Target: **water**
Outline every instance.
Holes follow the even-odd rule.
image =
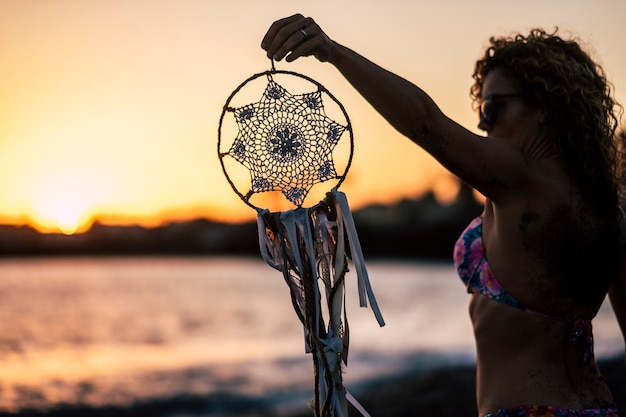
[[[303,331],[291,304],[288,289],[280,274],[257,259],[184,257],[144,258],[45,258],[0,260],[0,412],[14,412],[25,409],[46,409],[75,404],[94,408],[170,402],[167,415],[179,415],[201,402],[204,416],[242,415],[241,407],[268,411],[275,416],[305,405],[312,395],[313,374],[310,356],[304,353]],[[357,394],[364,383],[427,367],[471,363],[474,359],[474,347],[467,310],[468,297],[450,264],[372,261],[367,263],[371,281],[387,325],[380,329],[370,309],[358,308],[355,274],[348,274],[347,300],[351,339],[349,363],[344,375],[347,388]],[[609,357],[623,351],[623,343],[610,306],[606,302],[594,322],[597,357]]]

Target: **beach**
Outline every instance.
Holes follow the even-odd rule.
[[[441,417],[472,417],[477,415],[474,395],[475,385],[475,369],[472,365],[437,368],[418,376],[406,375],[373,383],[361,392],[359,401],[373,417],[411,417],[418,416]],[[126,407],[110,407],[98,408],[62,405],[46,412],[31,410],[25,410],[15,413],[0,413],[2,417],[16,416],[23,417],[47,416],[52,417],[108,417],[137,416],[141,417],[208,416],[220,416],[219,408],[230,410],[227,415],[237,415],[243,417],[309,417],[313,415],[312,411],[305,409],[287,414],[265,409],[263,399],[239,398],[235,396],[209,396],[205,398],[189,396],[180,396],[173,398],[164,398],[160,401],[134,404]],[[622,415],[626,415],[626,369],[623,358],[599,361],[599,366],[615,397],[616,403]],[[350,405],[349,416],[360,416],[359,412]],[[238,409],[241,414],[231,414]]]
[[[379,386],[372,387],[363,397],[362,404],[373,417],[411,417],[415,416],[446,417],[476,416],[475,389],[475,367],[471,366],[438,369],[416,378],[407,376],[383,383]],[[599,366],[613,393],[617,405],[622,415],[626,415],[626,368],[623,357],[599,362]],[[311,414],[303,413],[292,417],[304,417]],[[353,410],[350,415],[359,416]]]

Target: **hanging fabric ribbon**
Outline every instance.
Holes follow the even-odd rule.
[[[266,210],[258,210],[258,224],[260,248],[263,259],[272,267],[281,271],[290,289],[293,306],[304,328],[305,350],[313,356],[315,372],[315,389],[314,408],[317,416],[347,416],[346,392],[342,382],[342,365],[347,365],[349,341],[348,321],[345,306],[345,276],[348,270],[348,261],[352,260],[357,274],[360,304],[363,308],[369,303],[380,326],[385,324],[370,284],[354,223],[345,195],[334,188],[320,204],[307,209],[300,208],[284,212],[272,213]],[[322,296],[321,286],[325,290]]]

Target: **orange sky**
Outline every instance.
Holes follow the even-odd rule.
[[[222,107],[230,92],[249,76],[270,68],[259,43],[271,21],[298,11],[316,18],[332,37],[423,87],[449,116],[474,131],[477,117],[471,111],[468,93],[474,61],[480,55],[490,35],[524,31],[533,26],[559,27],[586,40],[614,83],[619,102],[626,103],[625,1],[533,0],[522,2],[443,0],[437,2],[348,0],[339,2],[324,0],[315,2],[206,0],[50,0],[42,1],[0,1],[0,223],[20,223],[32,220],[40,230],[71,232],[98,216],[115,223],[138,223],[150,226],[163,221],[202,216],[223,220],[251,219],[256,214],[238,199],[224,179],[217,156],[217,129]],[[327,87],[345,105],[354,127],[356,148],[351,172],[342,187],[354,208],[370,202],[389,202],[404,197],[415,197],[427,189],[450,190],[450,178],[433,159],[389,128],[330,66],[306,59],[290,65],[278,62],[277,67],[307,74]]]

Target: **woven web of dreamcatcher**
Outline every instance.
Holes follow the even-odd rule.
[[[231,184],[240,197],[248,204],[252,194],[279,190],[294,206],[301,207],[308,193],[313,185],[335,179],[342,180],[349,167],[350,160],[342,175],[338,174],[333,158],[333,151],[347,129],[352,136],[347,119],[347,125],[343,125],[329,118],[326,114],[322,97],[322,93],[330,94],[318,83],[318,91],[301,94],[292,94],[274,80],[272,76],[278,70],[257,75],[265,75],[269,79],[260,101],[235,108],[226,107],[225,111],[233,112],[239,131],[230,148],[219,156],[230,156],[250,171],[251,190],[244,194],[240,192]],[[286,72],[281,73],[296,75],[311,80],[298,74]]]

